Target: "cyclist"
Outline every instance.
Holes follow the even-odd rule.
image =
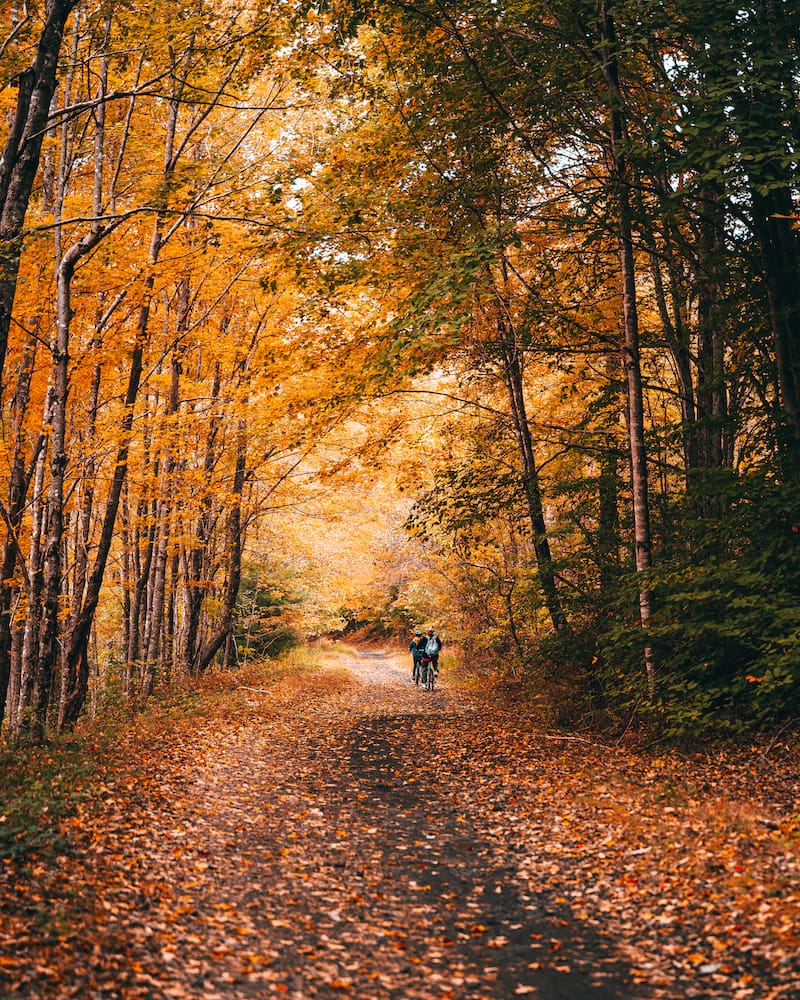
[[[423,643],[424,655],[431,660],[432,665],[435,674],[438,674],[438,665],[439,653],[442,647],[442,642],[438,635],[433,628],[429,628],[427,637]]]
[[[425,653],[426,640],[423,635],[422,631],[418,629],[415,632],[414,636],[409,645],[409,649],[412,653],[413,659],[412,679],[418,685],[420,681],[422,660]]]

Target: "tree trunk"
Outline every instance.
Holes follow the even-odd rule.
[[[673,248],[667,239],[660,255],[650,225],[644,224],[643,229],[643,238],[649,252],[655,297],[664,335],[675,365],[681,409],[682,442],[685,467],[687,472],[698,464],[698,437],[697,416],[689,330],[685,322],[681,305],[681,284],[673,257]],[[665,287],[661,256],[668,255],[667,276],[668,287]],[[644,214],[643,205],[638,198],[640,214]]]
[[[206,590],[204,583],[204,568],[208,543],[211,536],[212,512],[212,497],[207,491],[200,501],[200,513],[197,519],[194,539],[191,548],[186,554],[186,583],[182,661],[191,674],[196,673],[201,648],[200,629],[202,605]],[[221,418],[219,413],[211,412],[204,462],[204,478],[209,481],[217,460],[217,441]],[[211,394],[212,402],[217,403],[220,391],[220,365],[216,364]]]
[[[626,149],[627,133],[623,102],[620,91],[618,66],[615,53],[616,39],[611,0],[603,0],[601,28],[603,51],[603,72],[609,95],[612,180],[618,215],[618,247],[622,286],[624,343],[623,358],[627,392],[627,411],[631,468],[636,572],[640,575],[639,604],[640,620],[645,630],[652,615],[652,597],[646,577],[651,565],[652,552],[647,457],[645,438],[644,401],[640,361],[639,328],[630,189],[630,166]],[[655,668],[649,643],[645,644],[644,656],[649,690],[652,699],[655,692]]]
[[[24,221],[38,168],[52,100],[55,91],[58,60],[66,22],[78,0],[48,0],[34,64],[18,76],[18,99],[13,121],[0,163],[0,392],[22,247]]]
[[[792,222],[796,212],[796,169],[790,163],[788,151],[800,142],[800,119],[797,68],[798,25],[797,10],[779,0],[761,0],[756,7],[758,19],[757,56],[766,58],[766,68],[753,81],[753,86],[738,96],[749,101],[743,112],[741,126],[748,148],[761,154],[765,136],[769,137],[774,148],[771,156],[757,155],[749,172],[754,229],[763,260],[785,427],[784,462],[787,478],[800,479],[800,234]],[[791,23],[787,12],[794,10],[794,19]]]
[[[78,718],[87,693],[88,675],[88,644],[111,546],[124,481],[126,476],[135,405],[142,373],[143,355],[143,331],[140,323],[139,335],[133,351],[125,399],[125,406],[113,475],[94,563],[87,582],[83,604],[65,643],[64,669],[75,682],[64,697],[60,729],[71,729]]]
[[[53,361],[50,448],[50,481],[45,509],[43,539],[43,580],[36,677],[34,688],[34,739],[40,739],[44,736],[47,710],[58,654],[58,642],[60,599],[62,591],[63,493],[67,457],[65,449],[68,382],[68,350],[71,315],[70,295],[72,278],[79,255],[77,243],[66,254],[58,267],[56,282],[56,335],[51,349]]]
[[[75,598],[82,594],[88,569],[88,549],[91,532],[91,525],[94,501],[95,478],[97,474],[97,462],[93,449],[95,440],[101,380],[101,367],[96,365],[93,372],[86,403],[87,421],[85,436],[88,454],[81,473],[81,500],[76,521],[75,548],[72,591]]]
[[[32,708],[38,656],[38,638],[39,612],[43,581],[41,561],[41,548],[44,517],[43,496],[47,449],[44,445],[39,451],[35,469],[31,505],[33,513],[28,556],[28,605],[25,622],[20,670],[19,699],[12,722],[16,736],[28,735],[32,724]],[[49,413],[49,396],[45,411]]]
[[[59,724],[61,729],[70,729],[76,723],[87,694],[88,674],[88,644],[111,546],[124,483],[126,477],[135,406],[138,397],[155,283],[155,270],[162,249],[176,227],[164,234],[164,212],[160,210],[156,215],[151,239],[148,264],[138,316],[136,341],[133,349],[117,456],[94,564],[86,585],[84,600],[65,643],[64,668],[74,683],[63,699],[64,708]],[[180,93],[185,83],[185,77],[177,81],[178,88],[171,100],[165,142],[163,189],[165,196],[169,179],[175,171],[175,139],[180,103]]]
[[[795,209],[789,188],[771,190],[766,196],[754,185],[751,190],[754,229],[761,251],[769,300],[770,316],[780,390],[780,396],[785,422],[783,446],[784,462],[787,478],[800,478],[800,239],[789,218]]]
[[[25,347],[19,370],[12,411],[14,416],[14,448],[10,474],[6,534],[3,552],[0,586],[0,729],[4,721],[7,695],[12,669],[12,609],[19,588],[11,582],[18,562],[22,566],[24,557],[20,551],[18,533],[22,519],[25,500],[38,453],[43,443],[42,437],[36,445],[32,462],[27,462],[24,445],[24,423],[30,397],[30,386],[36,352],[36,341],[32,340]],[[19,665],[17,662],[14,688],[17,695],[19,690]],[[12,696],[12,706],[16,702]]]
[[[218,624],[202,647],[198,650],[193,668],[195,675],[204,672],[209,666],[213,658],[231,633],[235,607],[241,580],[241,567],[243,546],[242,497],[246,475],[247,431],[245,420],[240,420],[237,435],[237,449],[232,491],[233,504],[228,516],[227,531],[227,578],[222,608]]]
[[[561,602],[556,583],[544,514],[538,472],[524,397],[523,376],[517,345],[508,342],[508,337],[504,336],[502,346],[504,366],[504,377],[509,399],[513,424],[522,466],[523,487],[532,530],[539,579],[547,608],[556,633],[569,632],[569,627]]]
[[[132,545],[130,554],[134,585],[130,595],[130,616],[127,628],[128,634],[128,647],[126,653],[126,658],[135,674],[140,677],[139,669],[143,643],[143,623],[146,617],[145,608],[145,597],[153,556],[155,527],[148,515],[148,507],[146,498],[139,497],[134,524],[131,531]],[[142,555],[142,538],[143,534],[146,540]]]
[[[784,476],[788,480],[800,479],[800,233],[794,228],[796,175],[791,152],[800,140],[800,118],[796,70],[798,21],[796,7],[781,0],[762,0],[746,9],[746,16],[732,16],[724,30],[704,33],[707,61],[716,79],[727,70],[726,93],[722,99],[717,88],[716,101],[728,100],[734,112],[726,118],[724,140],[728,145],[733,132],[750,193],[753,232],[760,250],[767,294],[778,381],[781,425],[777,428]]]
[[[120,562],[120,572],[122,592],[122,611],[123,633],[121,642],[123,661],[122,694],[126,703],[133,699],[134,681],[133,672],[134,666],[130,659],[129,653],[131,646],[130,624],[132,615],[131,595],[135,584],[136,574],[134,562],[129,505],[129,484],[125,482],[121,502],[119,531],[122,547],[122,554]]]
[[[729,450],[725,447],[728,419],[728,400],[725,373],[725,337],[723,311],[724,291],[720,273],[724,249],[724,213],[722,192],[709,186],[706,193],[704,216],[701,221],[698,285],[697,391],[698,435],[699,444],[696,482],[692,483],[692,502],[699,513],[711,513],[718,509],[709,497],[705,482],[707,470],[721,469],[728,464]]]
[[[172,481],[176,463],[174,454],[169,447],[163,463],[163,484],[161,494],[156,501],[155,518],[159,533],[153,577],[152,601],[148,618],[142,688],[142,697],[148,697],[153,689],[162,635],[166,595],[172,504]],[[172,356],[170,392],[166,415],[168,423],[176,416],[179,406],[180,375],[182,370],[180,350],[177,346]],[[180,281],[178,300],[178,311],[176,325],[176,339],[180,345],[188,324],[190,283],[187,277]]]
[[[113,221],[103,227],[97,225],[66,252],[57,269],[56,284],[56,333],[52,348],[53,359],[50,434],[50,480],[45,513],[44,535],[42,609],[39,631],[37,675],[35,687],[36,738],[44,736],[46,706],[51,694],[51,685],[59,658],[61,625],[60,612],[63,587],[64,503],[64,485],[67,462],[66,443],[69,350],[70,330],[72,318],[71,297],[71,283],[78,261],[96,247],[118,224]]]
[[[82,500],[76,526],[76,546],[73,571],[73,590],[72,627],[83,596],[89,564],[88,551],[94,502],[94,484],[97,463],[92,445],[95,438],[102,376],[101,364],[95,363],[87,401],[88,424],[86,429],[87,453],[81,478]],[[109,44],[111,27],[111,13],[106,16],[104,28],[104,53],[100,60],[97,95],[98,104],[94,114],[95,126],[93,172],[93,215],[96,220],[103,214],[106,102],[109,63],[106,53]],[[92,340],[89,346],[96,356],[102,348],[102,332],[105,324],[122,298],[122,293],[118,296],[107,312],[104,308],[105,292],[99,291],[97,309]]]
[[[178,611],[177,593],[179,584],[180,558],[177,549],[173,552],[170,562],[170,580],[167,611],[165,617],[161,662],[163,675],[166,683],[170,682],[177,663],[176,652],[178,645],[178,623],[177,619]]]

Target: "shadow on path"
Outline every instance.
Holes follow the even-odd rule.
[[[493,841],[478,833],[468,810],[462,810],[459,793],[466,776],[443,754],[443,746],[458,733],[463,721],[461,715],[425,712],[365,719],[352,730],[346,783],[357,792],[360,827],[375,829],[367,845],[381,854],[372,906],[383,916],[404,914],[405,950],[411,961],[401,972],[413,981],[415,961],[427,984],[455,985],[457,996],[502,998],[523,995],[569,1000],[633,997],[623,962],[614,954],[614,944],[577,919],[568,907],[554,903],[547,895],[532,897],[515,881],[519,848],[512,842]],[[357,841],[349,852],[355,860],[364,853]]]

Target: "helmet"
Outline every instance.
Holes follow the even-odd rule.
[[[434,633],[434,629],[433,628],[429,628],[428,630],[428,634],[431,635],[435,634]]]
[[[415,636],[420,636],[422,635],[422,631],[418,629],[414,632]]]

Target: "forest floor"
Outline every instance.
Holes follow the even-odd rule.
[[[413,686],[407,656],[339,650],[324,654],[322,668],[307,673],[230,676],[217,682],[239,687],[154,727],[141,724],[94,779],[96,791],[58,819],[60,852],[0,861],[0,996],[48,998],[389,998],[570,998],[800,998],[799,763],[796,748],[776,741],[757,750],[645,753],[539,730],[523,709],[444,683],[432,694]]]

